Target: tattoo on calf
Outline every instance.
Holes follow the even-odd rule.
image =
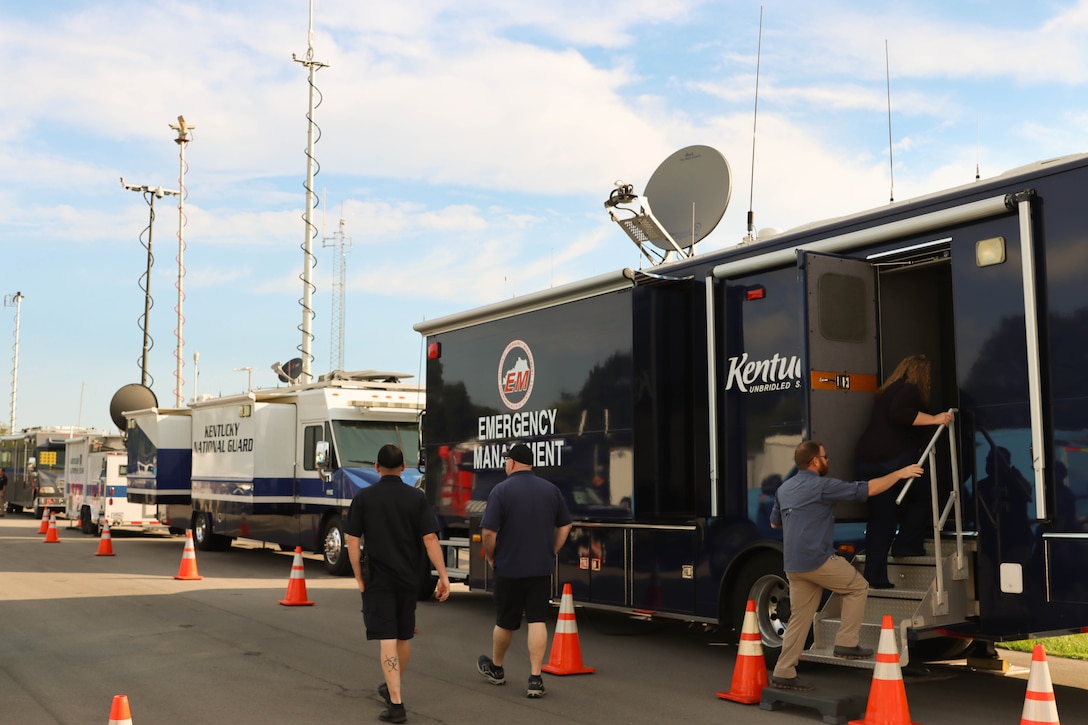
[[[385,665],[388,671],[392,672],[398,670],[399,661],[397,656],[392,656],[385,659]]]

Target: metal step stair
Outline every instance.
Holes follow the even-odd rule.
[[[924,638],[925,631],[957,624],[978,613],[978,602],[973,598],[974,584],[971,564],[975,541],[963,539],[964,554],[961,562],[953,542],[942,538],[940,545],[940,582],[938,576],[937,549],[932,539],[926,542],[926,555],[915,557],[889,557],[888,572],[895,589],[869,589],[858,645],[877,651],[884,616],[891,616],[896,626],[901,666],[908,663],[908,633]],[[875,659],[849,660],[833,656],[834,639],[841,621],[841,597],[833,593],[813,621],[813,645],[802,653],[801,659],[806,661],[827,662],[842,666],[871,669],[875,666]],[[858,555],[852,563],[859,573],[864,569],[865,555]]]

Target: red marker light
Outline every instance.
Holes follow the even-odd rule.
[[[441,342],[429,342],[427,348],[427,358],[430,360],[441,359]]]
[[[766,289],[762,286],[757,286],[746,290],[746,299],[749,301],[759,300],[764,298],[766,294]]]

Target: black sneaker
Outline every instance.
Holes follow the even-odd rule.
[[[406,712],[403,704],[390,704],[388,708],[379,713],[378,718],[383,721],[394,723],[403,723],[407,722]]]
[[[481,675],[488,679],[491,684],[497,685],[501,685],[505,684],[504,671],[502,667],[495,665],[490,657],[483,655],[478,658],[478,670]]]
[[[378,686],[377,690],[379,695],[384,699],[387,708],[392,706],[392,702],[389,693],[388,687],[386,683],[383,683]]]
[[[770,681],[771,686],[780,689],[784,689],[798,691],[813,691],[814,687],[802,681],[799,677],[785,678],[771,676]]]
[[[835,646],[833,650],[834,656],[847,659],[867,659],[873,657],[873,650],[857,646],[851,647]]]
[[[541,675],[531,675],[528,680],[527,693],[527,697],[532,698],[538,698],[543,697],[545,693],[545,688]]]

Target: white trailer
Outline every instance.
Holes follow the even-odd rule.
[[[65,494],[67,519],[78,522],[84,534],[97,535],[106,520],[112,529],[131,529],[148,532],[166,533],[166,527],[159,522],[155,505],[129,502],[127,498],[128,483],[127,479],[128,457],[121,435],[93,435],[67,440],[65,456]]]

